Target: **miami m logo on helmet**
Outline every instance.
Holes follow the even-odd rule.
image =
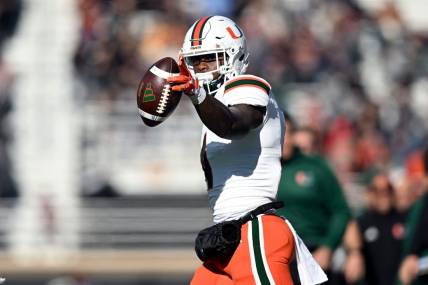
[[[236,35],[234,31],[233,31],[231,27],[227,27],[226,29],[230,35],[233,39],[238,39],[242,37],[243,35],[243,33],[238,26],[235,25],[236,30],[238,30],[238,35]]]

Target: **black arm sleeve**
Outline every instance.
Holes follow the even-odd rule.
[[[198,114],[205,126],[220,137],[228,139],[237,138],[244,136],[252,129],[256,128],[263,122],[263,118],[266,111],[266,107],[241,104],[230,106],[226,106],[218,100],[211,96],[207,96],[205,100],[200,104],[195,106]]]

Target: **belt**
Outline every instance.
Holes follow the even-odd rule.
[[[265,213],[270,210],[273,209],[278,209],[283,207],[284,205],[285,204],[281,201],[277,201],[275,202],[271,202],[260,206],[246,214],[238,220],[240,221],[242,225],[255,218],[259,215]]]

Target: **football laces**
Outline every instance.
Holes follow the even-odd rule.
[[[164,113],[167,105],[171,89],[169,84],[165,84],[161,94],[161,98],[160,99],[159,104],[156,110],[157,113],[160,114]]]

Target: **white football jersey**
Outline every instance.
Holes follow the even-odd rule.
[[[215,98],[227,106],[239,104],[246,104],[266,107],[266,112],[262,125],[252,130],[243,138],[230,140],[221,138],[204,126],[202,133],[202,141],[201,160],[204,170],[208,187],[208,195],[210,207],[213,211],[213,218],[215,223],[239,218],[260,205],[274,201],[276,197],[281,174],[281,158],[284,130],[284,118],[272,93],[270,85],[262,78],[250,75],[240,75],[226,82],[216,93]]]

